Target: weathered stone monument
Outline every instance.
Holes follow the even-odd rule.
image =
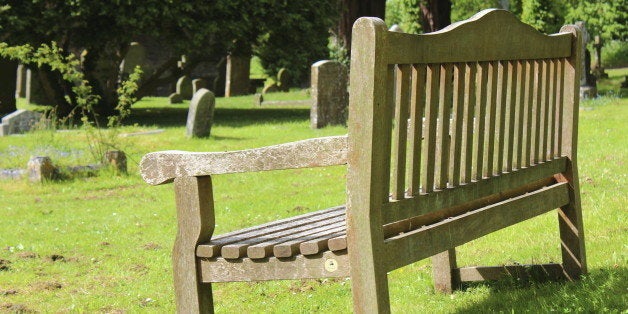
[[[250,73],[250,62],[251,58],[246,56],[230,56],[227,57],[226,70],[225,97],[248,94],[250,89],[250,83],[249,79]]]
[[[170,104],[178,104],[183,102],[183,99],[180,94],[176,93],[173,93],[169,95],[169,100]]]
[[[397,24],[393,24],[389,29],[389,31],[393,32],[397,32],[402,33],[405,31]]]
[[[195,93],[190,103],[186,125],[186,133],[187,137],[210,137],[211,127],[213,123],[215,104],[215,95],[210,91],[203,88]]]
[[[193,92],[192,81],[189,76],[186,75],[179,78],[176,84],[176,93],[180,95],[183,99],[191,99],[193,95]]]
[[[129,74],[133,73],[136,66],[140,66],[140,67],[145,74],[148,74],[147,63],[147,54],[146,50],[144,46],[137,42],[130,42],[129,46],[126,54],[120,65],[120,73],[123,80],[127,78]]]
[[[288,70],[284,68],[281,68],[278,73],[277,76],[277,86],[279,90],[280,91],[285,92],[289,91],[290,80],[291,80],[290,74]]]
[[[202,88],[204,88],[209,89],[208,82],[204,79],[196,79],[192,80],[192,93],[195,94],[196,92]]]
[[[27,171],[30,182],[43,182],[47,180],[51,180],[56,173],[56,169],[52,163],[51,159],[48,157],[31,157],[27,165]]]
[[[26,97],[26,73],[27,69],[23,64],[19,64],[17,68],[16,79],[16,83],[15,98],[22,98]]]
[[[0,136],[6,136],[12,134],[18,134],[23,133],[28,131],[36,124],[41,120],[42,114],[38,112],[20,109],[2,118],[0,125]]]
[[[40,80],[41,73],[39,69],[27,69],[26,76],[26,86],[25,91],[26,95],[26,99],[29,104],[46,105],[52,105],[52,100],[48,98],[41,83],[41,78]]]
[[[347,84],[348,82],[348,72],[346,67],[340,62],[327,60],[322,60],[313,64],[311,68],[311,84],[312,106],[310,112],[310,116],[311,128],[321,128],[330,125],[345,125],[347,120],[348,98]]]
[[[109,165],[118,173],[123,174],[127,174],[127,160],[126,156],[124,152],[119,150],[111,150],[106,152],[103,158],[103,163]]]
[[[16,110],[16,101],[15,97],[16,85],[16,73],[18,65],[17,62],[9,60],[4,59],[0,59],[0,115],[2,115]]]
[[[603,46],[603,43],[601,37],[597,34],[594,38],[594,46],[596,53],[596,60],[595,65],[593,70],[593,74],[599,79],[604,78],[608,78],[608,74],[606,73],[604,68],[602,64],[602,57],[601,50]]]
[[[591,57],[589,52],[586,46],[590,39],[589,33],[586,29],[585,21],[578,21],[575,23],[582,31],[582,54],[583,58],[582,69],[582,75],[580,79],[580,98],[593,98],[597,96],[596,79],[591,73]]]

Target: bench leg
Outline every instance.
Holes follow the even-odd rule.
[[[432,261],[433,274],[434,286],[437,291],[445,293],[452,293],[459,285],[459,279],[455,270],[457,266],[456,259],[456,253],[455,248],[453,248],[433,256]]]
[[[199,272],[200,266],[197,260],[195,251],[198,243],[208,241],[211,237],[215,223],[213,208],[213,196],[211,179],[208,175],[204,177],[180,177],[175,179],[175,195],[177,210],[178,229],[173,252],[173,265],[176,300],[178,313],[213,313],[213,308],[211,284],[201,282]]]
[[[177,313],[214,313],[213,304],[211,283],[201,283],[197,269],[200,269],[193,251],[189,252],[190,250],[182,247],[175,243],[173,258],[173,262],[175,295],[177,308]]]
[[[371,268],[367,267],[361,268],[361,272],[354,271],[357,267],[352,266],[351,278],[353,299],[353,313],[390,313],[390,306],[387,273],[380,267]],[[359,267],[367,266],[363,264]],[[369,271],[364,270],[369,269]]]
[[[568,172],[563,176],[556,178],[560,181],[567,181],[569,184],[569,195],[570,203],[558,209],[559,228],[561,243],[562,263],[567,280],[575,280],[579,279],[581,275],[587,273],[583,223],[577,174],[572,170],[574,172]]]

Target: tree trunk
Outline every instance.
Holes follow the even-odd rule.
[[[420,4],[422,14],[421,25],[424,33],[433,32],[442,29],[450,24],[451,24],[451,9],[452,5],[451,0],[428,0],[425,2]]]
[[[385,14],[385,0],[342,0],[341,17],[338,26],[337,37],[341,39],[350,56],[351,42],[351,34],[353,23],[360,17],[366,16],[384,18]]]
[[[5,114],[10,113],[16,110],[16,101],[15,96],[16,86],[17,62],[3,59],[0,59],[0,117]]]
[[[85,79],[89,81],[92,87],[92,93],[101,97],[99,102],[93,109],[96,114],[104,116],[108,116],[116,114],[115,108],[118,102],[117,91],[119,75],[119,65],[121,61],[120,53],[114,49],[103,47],[95,47],[89,50],[85,56],[83,64],[83,70],[85,75]]]

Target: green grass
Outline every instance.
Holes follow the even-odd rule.
[[[106,172],[94,177],[78,177],[56,182],[32,184],[24,180],[12,181],[0,180],[0,258],[7,269],[0,270],[0,312],[38,311],[43,312],[164,313],[174,311],[170,250],[176,233],[173,185],[149,186],[139,178],[137,165],[142,155],[151,151],[171,149],[198,151],[221,151],[262,146],[308,138],[346,133],[346,128],[336,127],[314,130],[309,129],[309,110],[304,107],[255,108],[250,97],[218,98],[215,124],[210,139],[186,139],[184,127],[188,104],[168,105],[165,98],[146,98],[134,107],[132,121],[112,134],[164,129],[164,133],[116,139],[118,144],[129,156],[129,176],[119,176]],[[393,312],[415,313],[552,312],[626,312],[628,308],[627,229],[628,186],[626,181],[628,100],[616,96],[582,102],[580,126],[579,161],[589,272],[582,281],[574,283],[533,283],[529,285],[508,281],[468,286],[452,295],[436,294],[431,283],[431,268],[426,260],[389,273]],[[342,167],[214,176],[218,233],[343,203],[345,199],[344,185],[346,169]],[[240,312],[305,313],[351,313],[350,280],[316,280],[214,284],[217,311],[224,313]],[[460,265],[490,265],[560,261],[556,214],[548,213],[530,221],[492,234],[460,247],[458,258]],[[67,132],[40,131],[0,139],[0,168],[23,167],[33,151],[44,153],[59,152],[52,160],[62,165],[93,162],[88,152],[85,130],[78,129]],[[304,97],[295,92],[280,97]]]

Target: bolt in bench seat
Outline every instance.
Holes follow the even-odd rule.
[[[354,313],[390,312],[388,272],[431,256],[436,290],[449,292],[465,281],[493,280],[508,276],[576,280],[587,271],[576,157],[581,51],[580,28],[566,25],[559,34],[545,35],[524,24],[505,10],[485,10],[462,22],[456,23],[438,32],[420,35],[389,32],[381,19],[361,18],[353,25],[348,135],[306,140],[262,148],[222,153],[156,152],[145,155],[140,166],[143,178],[152,185],[174,182],[178,229],[173,252],[175,290],[178,313],[213,312],[211,282],[336,277],[351,277]],[[211,176],[229,173],[340,165],[347,166],[347,204],[216,236]],[[488,234],[553,210],[557,210],[562,264],[457,267],[456,247]]]

